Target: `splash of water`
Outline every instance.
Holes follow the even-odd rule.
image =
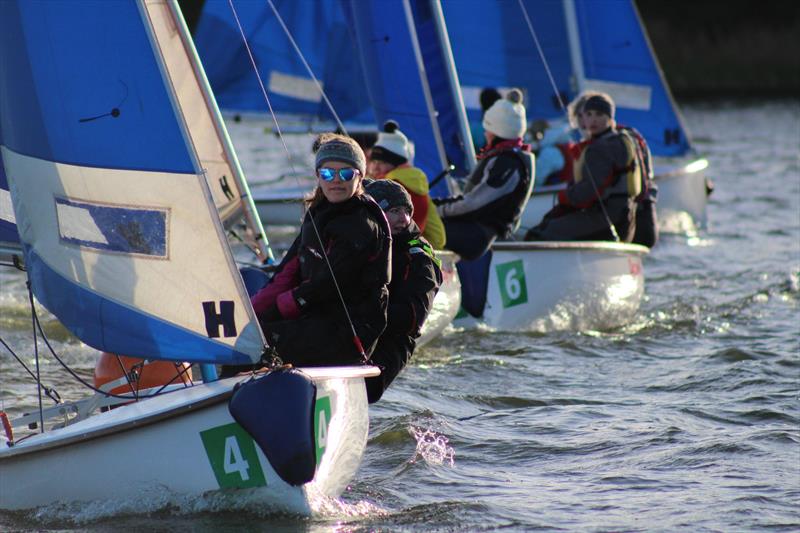
[[[415,439],[417,443],[415,456],[412,462],[415,462],[419,456],[427,463],[433,465],[440,465],[448,462],[450,466],[454,466],[454,449],[449,444],[448,438],[429,429],[425,429],[409,426],[409,432]]]

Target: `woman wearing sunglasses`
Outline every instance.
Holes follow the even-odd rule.
[[[272,282],[253,297],[252,302],[267,340],[284,362],[300,366],[323,366],[362,363],[371,353],[386,324],[390,267],[391,232],[380,208],[365,194],[362,182],[366,164],[365,154],[352,138],[334,134],[324,134],[317,139],[316,162],[317,187],[307,202],[308,208],[298,236],[281,262]]]

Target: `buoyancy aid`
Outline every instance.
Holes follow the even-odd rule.
[[[575,162],[580,155],[583,145],[579,143],[570,142],[568,143],[555,144],[555,146],[560,152],[564,160],[564,164],[560,170],[551,174],[547,178],[545,182],[547,185],[570,181],[573,177]]]
[[[643,170],[643,164],[638,144],[635,138],[626,130],[621,130],[619,133],[625,144],[629,159],[627,165],[619,172],[624,172],[626,176],[627,188],[628,195],[633,198],[639,197],[643,191],[644,185]]]
[[[597,138],[587,141],[575,165],[573,181],[579,184],[584,178],[584,168],[588,168],[585,160],[590,151],[589,147],[597,142],[606,142],[615,136],[620,139],[625,149],[624,161],[618,162],[607,176],[594,176],[595,183],[597,183],[597,194],[588,202],[573,207],[586,208],[596,203],[598,194],[605,201],[609,196],[624,195],[634,198],[638,197],[642,191],[642,182],[641,165],[638,160],[636,141],[626,131],[610,131]],[[571,205],[567,198],[566,191],[561,191],[558,198],[562,204]]]
[[[651,186],[651,181],[654,175],[651,153],[645,139],[638,130],[632,127],[617,124],[617,129],[619,132],[629,136],[633,142],[635,147],[637,161],[641,170],[641,191],[637,198],[637,202],[640,202],[646,198],[649,198],[648,192]]]
[[[513,201],[507,202],[505,206],[497,206],[499,210],[494,217],[510,221],[499,234],[499,238],[507,238],[517,230],[520,224],[522,213],[533,190],[535,166],[535,157],[531,150],[530,145],[523,143],[522,139],[516,139],[503,141],[492,146],[484,148],[477,157],[481,161],[471,176],[478,177],[483,174],[483,167],[491,157],[513,154],[522,165],[525,172],[520,177],[520,182],[511,195]]]

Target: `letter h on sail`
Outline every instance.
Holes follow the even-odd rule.
[[[222,325],[224,337],[235,337],[237,334],[234,315],[234,301],[220,301],[220,313],[216,312],[216,303],[212,301],[207,301],[202,303],[204,312],[206,329],[208,337],[212,338],[216,338],[220,337],[219,329]]]

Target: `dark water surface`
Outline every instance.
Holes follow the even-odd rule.
[[[339,502],[332,502],[314,519],[269,515],[256,508],[222,512],[191,502],[141,509],[132,501],[114,507],[49,508],[33,513],[0,513],[0,530],[21,529],[257,531],[475,531],[479,530],[706,531],[800,531],[800,102],[741,103],[727,102],[686,106],[683,111],[717,186],[709,207],[710,227],[695,237],[665,236],[645,261],[646,297],[636,323],[612,332],[525,334],[453,331],[417,352],[411,365],[371,413],[370,439],[359,474]],[[21,276],[0,269],[0,336],[25,351],[30,325]],[[14,360],[0,347],[0,398],[8,403],[30,399],[32,388]],[[95,352],[72,340],[52,322],[46,328],[69,363],[91,375]],[[65,397],[81,391],[51,363],[44,375]],[[249,154],[240,154],[247,169]]]

